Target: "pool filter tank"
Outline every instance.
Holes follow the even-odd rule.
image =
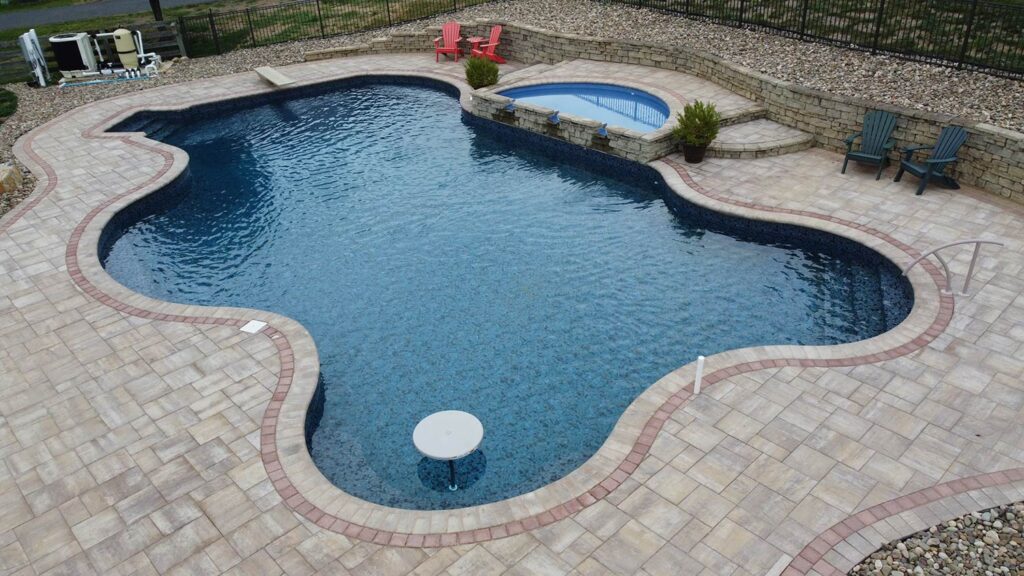
[[[122,28],[114,31],[112,36],[115,48],[117,52],[119,61],[126,70],[133,70],[139,68],[139,63],[137,49],[132,32],[126,29]]]

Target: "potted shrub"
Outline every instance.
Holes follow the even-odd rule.
[[[720,124],[721,118],[713,103],[704,103],[699,100],[685,106],[683,112],[677,115],[677,123],[672,132],[673,141],[681,145],[685,160],[689,163],[698,163],[703,160],[707,147],[717,136]]]
[[[471,57],[466,62],[465,67],[467,83],[474,89],[477,89],[495,84],[498,80],[499,70],[498,65],[494,62],[488,59],[480,57]]]

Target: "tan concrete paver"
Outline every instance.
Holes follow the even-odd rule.
[[[594,552],[593,557],[606,567],[615,573],[624,574],[634,573],[666,542],[654,532],[648,529],[636,520],[631,520],[607,540]]]
[[[834,523],[883,502],[944,482],[1024,465],[1024,243],[1024,211],[969,189],[953,192],[935,188],[915,198],[912,183],[877,182],[860,167],[838,175],[840,158],[818,149],[756,160],[714,159],[686,168],[697,185],[726,197],[843,218],[882,231],[920,251],[954,238],[1000,237],[1008,243],[1002,250],[985,250],[971,296],[957,298],[953,321],[936,340],[899,358],[846,367],[769,367],[729,376],[672,411],[637,470],[606,497],[566,518],[520,534],[477,544],[400,548],[328,531],[296,512],[282,499],[260,457],[262,417],[283,370],[275,341],[266,335],[244,335],[234,326],[189,324],[122,313],[81,290],[70,276],[65,258],[72,231],[91,210],[120,189],[142,184],[158,172],[161,155],[111,139],[81,138],[81,132],[129,105],[181,102],[267,89],[245,74],[131,95],[76,111],[34,138],[31,150],[54,168],[59,183],[18,220],[0,220],[0,535],[0,573],[42,573],[50,569],[79,574],[231,573],[244,574],[541,574],[764,574],[788,560]],[[943,499],[855,531],[830,550],[828,559],[849,566],[889,536],[997,501],[1024,497],[1024,486],[1011,483]],[[372,56],[295,65],[288,72],[309,81],[369,70],[418,70],[456,80],[460,71],[421,54]],[[614,74],[655,82],[667,76],[623,64]],[[966,272],[969,253],[950,253],[953,273]],[[442,513],[419,523],[442,531],[450,524]],[[130,304],[175,311],[139,297]],[[352,521],[371,518],[353,510]]]

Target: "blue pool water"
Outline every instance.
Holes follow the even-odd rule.
[[[502,90],[500,94],[519,101],[533,103],[562,112],[588,118],[612,125],[644,132],[655,130],[664,125],[669,115],[669,108],[665,102],[647,92],[609,84],[591,83],[552,83]]]
[[[190,153],[190,171],[178,184],[131,206],[108,225],[101,247],[106,270],[121,283],[144,294],[171,301],[268,309],[301,321],[317,340],[322,366],[322,389],[310,423],[312,457],[328,479],[349,493],[384,505],[421,509],[453,508],[499,500],[533,490],[569,473],[598,449],[630,402],[658,378],[702,354],[761,344],[833,344],[873,337],[903,320],[911,305],[910,289],[895,266],[866,248],[821,232],[722,217],[677,199],[650,169],[616,160],[598,164],[569,147],[550,149],[517,130],[462,116],[456,99],[438,88],[379,80],[334,86],[321,93],[270,102],[237,102],[223,109],[133,118],[122,129],[141,129]],[[462,490],[444,491],[444,465],[421,459],[412,445],[411,434],[419,419],[444,408],[465,410],[478,416],[486,430],[481,450],[460,468]]]

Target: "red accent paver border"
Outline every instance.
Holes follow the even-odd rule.
[[[838,522],[820,534],[803,548],[782,573],[782,576],[804,576],[812,570],[824,576],[844,576],[845,572],[833,565],[825,557],[836,545],[862,529],[888,518],[932,503],[948,497],[980,489],[1000,486],[1024,480],[1024,466],[950,481],[883,502],[858,512]]]
[[[476,543],[510,536],[551,524],[600,501],[627,480],[648,453],[657,435],[672,413],[688,401],[692,394],[686,387],[671,395],[648,419],[632,449],[612,473],[581,494],[547,510],[522,519],[465,531],[412,534],[373,529],[329,514],[309,502],[292,483],[281,464],[276,443],[277,422],[281,407],[293,383],[295,360],[293,348],[284,332],[268,324],[260,333],[270,338],[277,348],[280,366],[277,385],[265,411],[261,428],[261,458],[275,489],[290,508],[322,528],[354,538],[383,545],[410,547],[433,547]],[[162,157],[164,165],[150,179],[107,200],[90,211],[74,230],[67,246],[65,259],[71,279],[86,293],[105,305],[127,314],[147,319],[203,325],[241,326],[245,321],[231,318],[168,314],[127,304],[99,289],[86,278],[79,267],[77,252],[84,231],[97,215],[117,201],[145,190],[167,174],[173,164],[173,155],[166,149],[148,144],[131,136],[113,136],[94,132],[119,117],[125,117],[139,110],[156,108],[149,106],[138,106],[119,111],[82,132],[86,138],[118,138],[127,145],[141,147]],[[704,385],[709,386],[735,375],[769,368],[794,367],[833,367],[866,364],[897,358],[926,346],[948,326],[953,314],[953,297],[938,290],[945,281],[934,264],[925,261],[924,266],[935,282],[940,299],[940,308],[930,327],[911,341],[887,350],[866,355],[829,359],[793,358],[768,358],[736,364],[705,374]],[[693,180],[683,166],[668,158],[660,160],[672,167],[695,192],[711,200],[759,211],[800,216],[828,222],[870,234],[913,256],[919,254],[916,250],[888,235],[864,225],[812,212],[768,207],[708,192]],[[57,124],[58,118],[31,133],[23,143],[24,151],[46,173],[47,185],[0,225],[0,234],[57,187],[57,175],[50,165],[31,149],[35,138]],[[412,74],[437,79],[436,75],[417,72]],[[397,72],[389,69],[376,75]],[[212,99],[188,103],[195,105]]]

